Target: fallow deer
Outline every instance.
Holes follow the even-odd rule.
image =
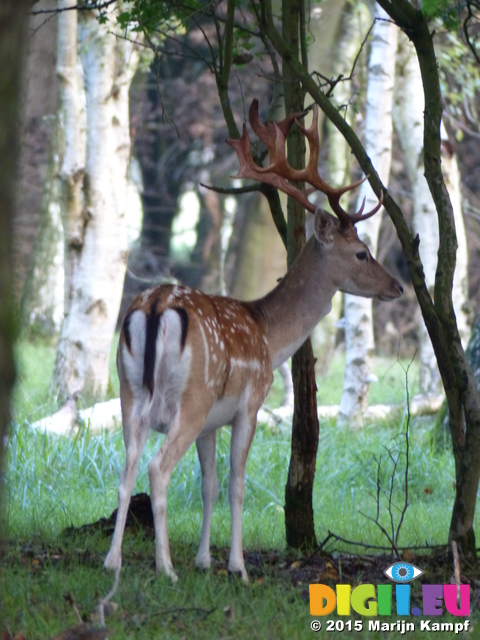
[[[314,214],[314,233],[291,268],[277,286],[263,298],[250,302],[209,295],[185,286],[163,285],[143,292],[132,302],[123,322],[117,355],[126,460],[119,487],[119,506],[111,548],[105,560],[105,567],[119,570],[121,566],[121,549],[127,510],[136,478],[138,461],[150,428],[166,434],[162,446],[149,465],[149,477],[156,538],[155,551],[157,571],[166,573],[173,581],[177,579],[170,556],[166,517],[167,489],[173,469],[192,443],[196,442],[202,477],[203,522],[196,566],[210,568],[210,533],[212,512],[218,489],[215,460],[216,428],[231,424],[229,500],[231,509],[231,546],[228,568],[248,582],[243,556],[241,523],[246,463],[256,426],[256,415],[273,381],[273,371],[299,348],[322,317],[330,311],[332,298],[337,291],[392,301],[402,294],[402,286],[375,261],[366,245],[358,239],[354,224],[374,213],[381,207],[381,202],[368,214],[348,215],[339,204],[340,196],[360,183],[335,190],[321,179],[317,170],[319,146],[316,109],[311,129],[304,129],[298,122],[299,114],[291,115],[281,122],[261,124],[258,114],[258,103],[253,101],[249,118],[253,129],[266,146],[271,160],[268,167],[259,167],[253,162],[250,143],[245,124],[242,139],[226,141],[236,150],[240,163],[239,177],[262,181],[292,195]],[[291,169],[285,157],[285,139],[294,121],[309,141],[310,155],[308,166],[302,171]],[[303,191],[289,181],[302,181],[325,193],[336,217],[312,205]]]

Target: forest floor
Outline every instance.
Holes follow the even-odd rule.
[[[296,585],[327,582],[334,584],[338,582],[353,585],[365,583],[376,584],[388,566],[396,561],[421,564],[423,571],[428,573],[430,583],[434,584],[453,582],[452,565],[452,555],[447,545],[438,545],[421,549],[403,549],[401,559],[391,553],[378,553],[374,554],[362,553],[328,553],[322,550],[330,540],[339,539],[331,532],[311,553],[299,556],[298,552],[282,553],[267,551],[254,551],[245,553],[245,561],[254,580],[261,579],[273,568],[279,577]],[[126,524],[126,531],[132,531],[154,541],[154,524],[150,496],[144,492],[132,497],[129,507]],[[101,518],[97,521],[77,528],[71,527],[64,530],[63,536],[91,535],[99,532],[111,539],[116,521],[117,509],[107,518]],[[228,560],[229,547],[214,549],[213,554],[216,559],[214,563],[218,571],[223,572]],[[476,580],[475,570],[467,570],[462,576],[462,584],[469,584],[474,588],[479,588],[478,596],[480,600],[480,581]]]
[[[46,543],[38,540],[12,541],[6,544],[2,567],[15,581],[14,589],[20,597],[13,608],[12,594],[4,596],[10,616],[3,629],[2,640],[31,640],[48,637],[57,640],[92,640],[96,638],[239,638],[382,638],[395,640],[405,634],[405,623],[413,624],[416,630],[407,634],[411,638],[476,638],[480,624],[480,584],[473,575],[461,575],[461,583],[471,585],[471,615],[466,618],[446,614],[433,618],[395,615],[395,597],[391,616],[367,618],[353,613],[345,618],[332,613],[324,618],[310,615],[309,584],[325,584],[334,589],[337,583],[355,586],[362,584],[389,584],[383,573],[387,567],[399,559],[390,553],[365,553],[325,552],[321,546],[304,555],[294,551],[245,550],[245,560],[251,584],[247,587],[226,571],[229,547],[212,548],[212,567],[210,572],[200,572],[193,568],[194,547],[175,541],[173,553],[181,581],[174,585],[164,577],[155,578],[153,554],[153,521],[148,494],[138,494],[134,499],[127,523],[124,554],[125,567],[122,571],[119,590],[104,609],[106,626],[101,628],[97,607],[112,583],[112,576],[100,569],[103,556],[98,547],[110,541],[116,513],[88,525],[66,528],[55,542]],[[446,547],[439,546],[431,549],[402,551],[403,562],[413,563],[424,571],[430,585],[452,583],[452,561]],[[422,608],[421,581],[413,582],[410,606]],[[21,628],[38,626],[37,632],[16,633],[11,616],[16,609],[16,620]],[[452,634],[440,635],[434,624],[451,624]],[[314,623],[320,623],[323,629],[315,633]],[[3,586],[9,592],[10,581]]]
[[[0,640],[172,639],[289,640],[309,638],[345,638],[398,640],[406,634],[402,624],[413,624],[409,639],[480,638],[479,583],[462,568],[461,582],[471,586],[471,614],[467,618],[445,614],[431,618],[431,623],[452,625],[452,634],[422,627],[424,616],[397,616],[394,593],[391,616],[330,615],[316,618],[310,614],[309,585],[392,584],[383,573],[395,560],[412,563],[426,573],[412,583],[411,606],[422,608],[422,584],[451,584],[453,570],[446,543],[455,487],[455,472],[448,435],[428,418],[413,419],[410,426],[408,475],[405,452],[406,414],[356,431],[338,427],[333,420],[322,420],[313,499],[318,548],[302,553],[285,548],[284,491],[290,455],[290,425],[259,425],[247,463],[243,525],[245,562],[250,579],[249,587],[227,572],[230,532],[228,493],[230,430],[220,429],[217,438],[217,470],[221,488],[212,521],[212,569],[208,573],[195,570],[194,561],[201,525],[201,470],[192,447],[177,465],[169,487],[168,514],[171,555],[180,580],[174,585],[163,576],[155,576],[152,516],[148,506],[148,464],[160,445],[158,434],[151,433],[140,460],[134,505],[140,506],[126,531],[119,587],[105,611],[105,628],[100,627],[99,604],[113,586],[113,575],[103,570],[103,562],[110,545],[119,478],[125,455],[121,430],[106,430],[97,436],[84,429],[72,437],[52,435],[32,428],[33,423],[56,408],[48,392],[47,362],[53,366],[52,350],[43,345],[22,345],[13,425],[7,441],[3,547],[0,559]],[[394,361],[377,361],[378,383],[372,387],[372,402],[399,403],[404,398],[406,384],[416,386],[414,369],[406,380],[405,369]],[[319,380],[320,396],[337,403],[343,371],[333,362],[327,377]],[[397,539],[400,558],[395,558],[382,528]],[[480,513],[474,523],[477,540],[480,535]],[[469,622],[468,629],[453,626]]]

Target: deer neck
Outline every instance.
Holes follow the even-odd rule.
[[[328,251],[324,251],[313,236],[311,237],[290,269],[277,286],[263,298],[250,303],[262,319],[264,330],[268,343],[274,369],[291,356],[305,341],[321,318],[330,311],[334,294],[337,290],[328,268]]]

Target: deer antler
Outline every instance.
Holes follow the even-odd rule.
[[[266,167],[256,166],[251,153],[251,142],[244,124],[242,137],[238,140],[227,139],[227,143],[235,149],[240,163],[240,169],[236,177],[253,179],[270,185],[292,196],[308,210],[314,212],[316,208],[308,199],[307,194],[315,190],[323,192],[327,197],[331,207],[343,227],[348,227],[375,214],[383,204],[383,193],[378,204],[370,211],[364,214],[365,198],[357,214],[349,215],[340,204],[340,198],[346,192],[354,189],[364,182],[367,177],[348,186],[335,188],[324,181],[318,173],[318,162],[320,145],[318,131],[318,106],[313,106],[313,120],[310,128],[304,128],[298,121],[306,112],[291,114],[281,121],[263,124],[260,120],[258,112],[258,100],[254,99],[250,107],[249,118],[253,130],[267,148],[270,162]],[[292,168],[287,161],[285,153],[285,140],[294,121],[309,142],[310,154],[307,166],[300,170]],[[292,185],[289,181],[298,182],[305,182],[311,185],[312,189],[306,192]]]

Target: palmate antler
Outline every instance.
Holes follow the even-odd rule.
[[[269,155],[269,166],[261,167],[255,164],[251,151],[251,142],[244,123],[241,139],[227,139],[227,143],[235,149],[240,163],[240,169],[236,177],[256,180],[274,187],[293,197],[309,211],[315,212],[316,206],[308,200],[308,196],[312,191],[319,190],[327,196],[330,206],[344,227],[349,227],[361,220],[369,218],[379,210],[383,202],[383,196],[379,199],[379,203],[369,212],[363,213],[365,198],[357,214],[349,215],[340,204],[340,199],[343,194],[359,186],[366,178],[344,187],[334,188],[323,180],[318,172],[319,149],[320,145],[318,131],[318,106],[313,106],[313,120],[310,128],[306,129],[298,121],[306,112],[291,114],[281,121],[263,124],[260,120],[258,112],[258,100],[254,99],[250,107],[249,118],[253,130],[266,147]],[[309,142],[310,154],[307,166],[300,170],[292,168],[287,161],[285,151],[285,142],[291,127],[294,122]],[[304,182],[313,187],[306,192],[294,186],[290,182]]]

